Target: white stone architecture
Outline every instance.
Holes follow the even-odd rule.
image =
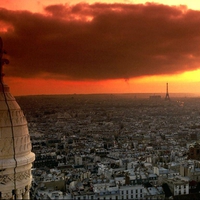
[[[174,196],[179,195],[184,195],[189,194],[189,182],[188,180],[184,180],[180,177],[176,176],[178,177],[171,178],[166,181],[167,182],[169,187],[171,191]]]
[[[29,199],[29,191],[31,184],[32,179],[31,172],[32,163],[35,159],[35,154],[31,152],[31,148],[32,148],[26,119],[21,109],[13,96],[9,93],[9,87],[3,83],[3,77],[2,68],[3,64],[7,64],[9,61],[1,57],[3,56],[2,41],[0,37],[0,199]]]

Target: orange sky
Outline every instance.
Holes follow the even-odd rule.
[[[0,2],[0,7],[2,7],[14,10],[21,10],[23,9],[30,10],[34,12],[41,12],[43,11],[43,7],[48,5],[55,4],[66,4],[64,3],[75,4],[81,2],[87,2],[91,3],[100,2],[113,3],[117,2],[124,3],[133,3],[137,4],[141,3],[152,2],[164,4],[169,5],[185,5],[189,8],[194,9],[200,9],[200,1],[196,0],[190,1],[192,0],[154,0],[150,1],[144,0],[27,0],[5,0]]]
[[[15,95],[42,94],[53,94],[94,93],[154,93],[152,94],[161,93],[165,93],[166,86],[166,82],[169,82],[169,93],[193,93],[200,94],[200,71],[198,65],[198,50],[193,50],[191,46],[187,46],[191,49],[191,56],[190,53],[184,51],[182,55],[186,56],[191,58],[189,64],[185,65],[184,67],[180,68],[173,72],[173,67],[179,64],[177,59],[169,73],[163,72],[157,73],[155,68],[155,75],[153,75],[153,71],[147,72],[147,74],[142,74],[142,69],[136,74],[132,72],[134,75],[129,77],[128,72],[120,71],[113,75],[108,71],[104,71],[108,73],[108,76],[103,75],[97,78],[98,74],[96,75],[94,71],[95,77],[91,79],[91,75],[86,72],[87,76],[79,77],[78,74],[71,73],[71,78],[61,77],[62,71],[58,74],[53,75],[54,71],[52,71],[48,77],[46,76],[47,72],[42,72],[39,75],[31,76],[32,72],[34,75],[34,65],[32,70],[26,72],[26,75],[20,78],[17,71],[12,73],[12,67],[15,63],[19,65],[19,62],[12,57],[12,49],[9,49],[12,43],[5,39],[4,46],[8,53],[10,64],[3,67],[6,74],[4,81],[10,88],[12,94]],[[9,10],[27,10],[34,13],[38,12],[46,15],[46,11],[55,12],[55,8],[50,8],[44,12],[44,7],[55,4],[61,4],[63,5],[68,4],[72,5],[81,2],[77,0],[43,0],[39,1],[33,0],[25,1],[27,0],[6,0],[0,2],[0,7]],[[200,1],[176,0],[167,0],[163,1],[152,1],[166,5],[187,5],[189,9],[200,10]],[[98,2],[112,3],[116,2],[126,4],[133,4],[144,3],[147,2],[138,0],[134,1],[128,0],[120,1],[105,1],[107,0]],[[0,29],[0,35],[4,36],[5,32],[13,28],[0,19],[0,23],[5,25],[6,29]],[[157,57],[153,57],[162,61],[165,59],[165,56],[161,57]],[[124,73],[125,78],[119,76],[118,73]],[[79,73],[83,73],[78,67],[73,70],[80,70]],[[96,1],[90,0],[89,3],[93,4]],[[123,58],[125,59],[129,58],[128,54]],[[193,56],[197,59],[192,62]],[[79,57],[81,62],[85,60]],[[180,67],[184,65],[184,63],[180,63]],[[117,66],[115,70],[119,70]],[[38,59],[38,64],[41,62]],[[47,66],[50,61],[47,61]],[[193,67],[190,67],[190,62]],[[175,55],[178,57],[181,55]],[[57,59],[60,59],[59,55]],[[82,69],[85,69],[84,65]],[[101,71],[97,72],[101,74]],[[24,29],[25,33],[26,29]],[[41,74],[45,73],[45,75]]]
[[[51,79],[50,80],[40,79],[26,79],[7,77],[4,82],[9,85],[12,95],[24,95],[31,94],[29,95],[40,94],[78,94],[101,93],[153,93],[151,94],[165,93],[166,89],[166,83],[169,82],[169,93],[193,93],[198,96],[200,85],[199,80],[200,74],[200,70],[196,71],[188,72],[181,74],[169,76],[152,76],[140,78],[136,78],[128,80],[120,79],[116,80],[96,81],[63,81]]]

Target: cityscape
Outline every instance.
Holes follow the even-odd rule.
[[[200,137],[200,97],[171,97],[167,90],[166,95],[142,95],[128,94],[64,95],[53,95],[21,96],[16,98],[27,119],[32,143],[32,150],[36,156],[32,170],[33,178],[31,190],[31,198],[37,199],[126,199],[198,199],[200,188],[199,182],[200,178],[200,145],[198,141]]]
[[[187,0],[175,0],[171,1],[157,0],[150,2],[143,0],[38,0],[0,1],[0,200],[41,200],[46,199],[81,200],[200,200],[200,69],[199,64],[200,58],[200,3]]]

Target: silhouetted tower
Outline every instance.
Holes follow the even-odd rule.
[[[171,100],[170,99],[168,91],[168,83],[166,83],[166,93],[165,100],[167,101]]]

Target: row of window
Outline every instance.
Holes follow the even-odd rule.
[[[135,193],[142,193],[144,191],[141,189],[136,190],[138,189],[134,190],[130,190],[130,193],[133,194],[135,190]],[[125,194],[125,191],[122,190],[121,193],[122,195]],[[126,190],[126,194],[129,194],[129,190]]]
[[[138,195],[137,193],[134,198],[133,194],[132,196],[131,194],[131,199],[135,198],[133,199],[137,198],[135,199],[139,198],[142,198],[144,196],[142,194]],[[130,199],[130,198],[127,194],[126,196],[122,196],[121,198],[122,200],[125,199]]]
[[[187,185],[179,185],[178,184],[177,189],[179,188],[180,189],[183,187],[185,190],[186,186]]]
[[[131,195],[131,199],[136,198],[136,199],[139,198],[143,198],[143,196],[141,193],[140,195],[136,194],[135,196],[133,195]],[[123,195],[125,196],[121,196],[120,199],[125,200],[126,199],[130,199],[130,196],[128,195]],[[114,196],[116,197],[110,197],[109,196],[109,200],[118,200],[119,198],[119,196]],[[108,198],[104,197],[102,198],[97,198],[97,200],[107,200]],[[77,200],[81,200],[82,198],[81,197],[77,197]],[[83,199],[86,199],[85,195],[84,197],[83,195]],[[91,198],[93,200],[94,198],[92,195]]]

